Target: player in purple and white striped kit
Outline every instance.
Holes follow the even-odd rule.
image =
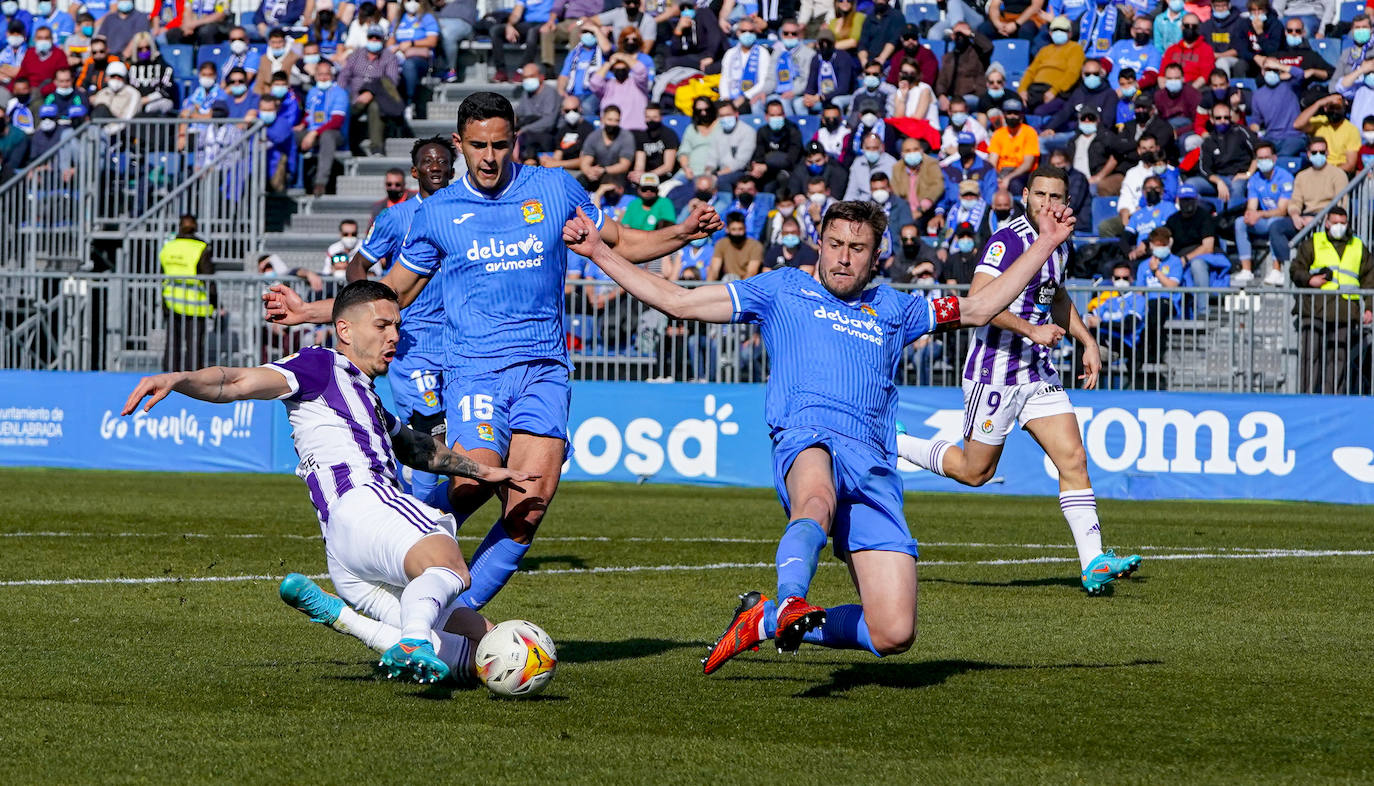
[[[400,422],[385,410],[372,385],[375,377],[385,373],[396,353],[400,313],[395,292],[379,282],[361,281],[348,285],[334,301],[334,323],[340,350],[315,347],[257,368],[214,368],[144,377],[128,398],[122,414],[131,414],[147,396],[145,412],[173,391],[202,400],[221,403],[249,399],[281,399],[287,408],[299,461],[296,474],[305,481],[325,539],[328,570],[340,598],[327,594],[305,576],[293,573],[281,584],[282,599],[323,623],[359,638],[384,654],[379,665],[392,677],[406,675],[422,683],[470,675],[472,642],[486,632],[486,621],[459,603],[453,619],[447,610],[469,583],[468,569],[457,544],[454,518],[401,492],[396,461],[434,473],[468,477],[491,483],[519,483],[538,477],[522,472],[483,465]]]
[[[1138,569],[1140,556],[1119,557],[1101,548],[1101,533],[1077,417],[1048,354],[1067,332],[1083,346],[1084,388],[1095,388],[1101,364],[1098,346],[1063,287],[1069,246],[1062,243],[1007,310],[978,329],[965,365],[963,384],[965,408],[963,449],[948,442],[898,435],[899,455],[922,468],[972,486],[981,486],[993,477],[1007,436],[1017,422],[1039,443],[1059,472],[1060,506],[1072,532],[1080,558],[1082,584],[1089,594],[1099,594],[1105,585]],[[976,292],[1007,270],[1037,238],[1037,217],[1043,209],[1066,201],[1067,173],[1054,167],[1042,167],[1034,172],[1023,194],[1026,212],[991,236],[975,271],[971,292]]]

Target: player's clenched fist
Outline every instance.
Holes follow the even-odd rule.
[[[687,232],[687,236],[683,239],[688,242],[710,236],[723,229],[723,222],[714,207],[704,203],[698,203],[689,214],[683,224]]]

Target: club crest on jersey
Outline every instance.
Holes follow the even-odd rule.
[[[521,209],[524,220],[528,224],[541,223],[544,219],[544,211],[542,203],[536,199],[530,199],[522,204]]]
[[[981,431],[986,434],[992,433],[993,428],[993,421],[990,419],[986,419],[980,426]]]
[[[490,423],[479,423],[476,428],[478,437],[485,441],[494,442],[495,438],[494,431]]]
[[[877,317],[876,311],[870,304],[864,303],[859,308],[861,312],[871,317]]]
[[[439,406],[439,401],[438,396],[434,390],[426,390],[422,396],[424,403],[431,408],[435,408]]]

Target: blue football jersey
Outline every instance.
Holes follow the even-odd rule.
[[[442,361],[444,354],[444,311],[441,291],[438,286],[426,286],[411,305],[402,310],[401,339],[397,349],[405,355],[420,354],[434,357]],[[404,240],[413,218],[423,199],[417,194],[385,210],[378,215],[358,253],[374,265],[386,259],[388,271],[398,261]]]
[[[514,165],[509,185],[497,196],[486,195],[471,184],[467,176],[427,198],[415,213],[401,253],[401,264],[419,275],[433,277],[428,287],[438,286],[446,318],[447,367],[466,374],[497,370],[524,362],[547,360],[569,363],[563,323],[567,249],[561,237],[564,224],[579,206],[599,228],[603,223],[602,213],[593,205],[585,188],[564,170]]]
[[[817,280],[796,268],[783,268],[727,284],[733,303],[733,321],[758,324],[771,363],[764,411],[771,430],[807,427],[822,428],[857,439],[893,459],[895,452],[895,425],[897,394],[894,378],[901,361],[903,347],[937,328],[936,312],[931,300],[902,293],[884,285],[868,289],[851,303],[831,295]]]

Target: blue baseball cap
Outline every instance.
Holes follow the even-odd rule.
[[[1191,199],[1198,199],[1199,195],[1195,187],[1184,185],[1179,188],[1177,196],[1178,200]]]
[[[976,144],[976,136],[970,132],[960,132],[957,136],[957,145],[972,145]]]

